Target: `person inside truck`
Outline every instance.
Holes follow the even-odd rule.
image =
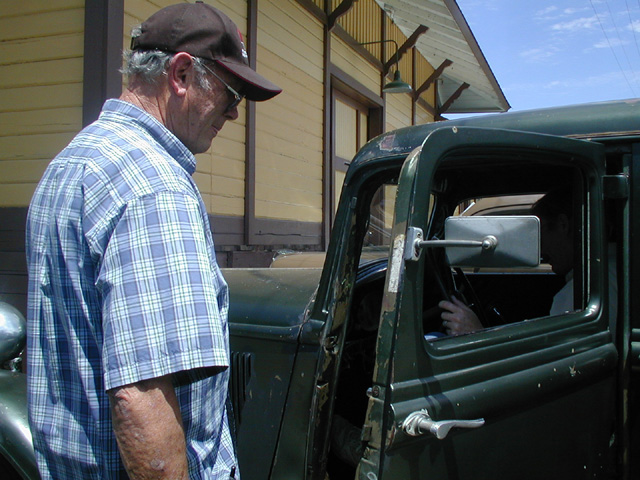
[[[540,219],[541,244],[542,262],[550,264],[553,272],[565,278],[565,284],[554,296],[549,315],[559,315],[574,310],[573,272],[574,250],[574,237],[571,192],[566,190],[555,190],[548,193],[537,201],[531,208],[531,213]],[[475,312],[458,298],[452,296],[451,300],[442,300],[438,305],[443,311],[441,315],[443,329],[447,335],[457,335],[476,332],[484,328]],[[615,264],[615,251],[614,244],[609,245],[609,290],[610,306],[609,311],[611,316],[615,315],[617,308],[617,286]]]

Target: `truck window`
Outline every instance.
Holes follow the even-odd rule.
[[[423,319],[423,331],[427,340],[434,341],[464,334],[472,334],[519,323],[582,310],[589,300],[588,264],[585,260],[591,234],[588,214],[586,189],[578,169],[543,164],[525,167],[520,171],[488,166],[483,169],[471,168],[467,174],[458,169],[443,169],[436,184],[445,187],[433,195],[435,204],[430,221],[430,238],[444,238],[443,229],[444,219],[451,215],[535,215],[541,218],[541,265],[535,268],[471,269],[451,268],[443,248],[428,249],[424,252]],[[442,299],[455,304],[454,297],[470,310],[458,305],[442,310]]]

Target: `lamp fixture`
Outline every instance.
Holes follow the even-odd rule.
[[[399,48],[397,42],[391,39],[383,40],[369,42],[359,43],[359,45],[367,45],[371,44],[392,42],[395,45],[396,49],[394,56],[395,56],[395,61],[396,69],[394,73],[394,76],[392,81],[384,85],[381,92],[388,93],[411,93],[413,90],[410,84],[403,81],[399,70],[399,63],[398,52]]]
[[[394,79],[383,87],[382,91],[386,93],[410,93],[413,91],[412,86],[402,80],[399,70],[396,70],[394,74]]]

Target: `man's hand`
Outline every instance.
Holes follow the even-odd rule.
[[[448,335],[458,335],[466,333],[471,333],[480,330],[484,328],[475,313],[461,301],[452,296],[452,302],[444,300],[439,303],[439,307],[445,311],[441,315],[444,329]]]
[[[188,479],[188,464],[186,454],[186,443],[182,419],[171,376],[164,376],[113,389],[108,391],[113,426],[122,459],[130,479],[134,480],[161,479],[184,480]]]

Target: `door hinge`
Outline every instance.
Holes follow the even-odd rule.
[[[618,174],[616,175],[603,175],[603,190],[604,198],[611,199],[625,199],[629,198],[629,179],[627,174]]]

